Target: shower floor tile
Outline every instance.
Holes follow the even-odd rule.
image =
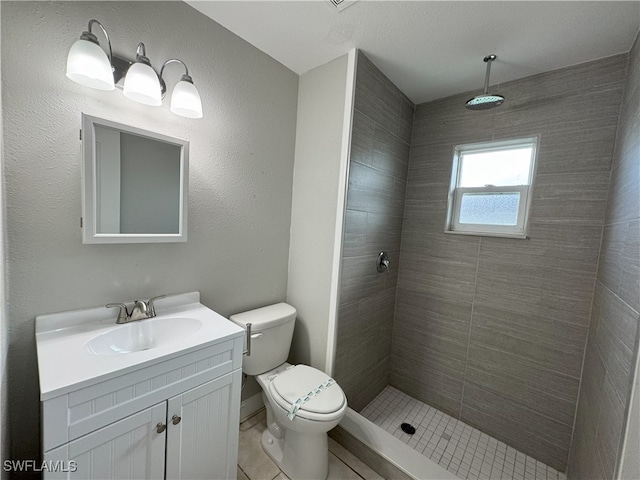
[[[488,435],[392,387],[388,386],[369,404],[359,413],[414,449],[462,479],[475,480],[566,480],[566,475]],[[412,435],[404,432],[400,427],[403,422],[408,422],[417,430]]]

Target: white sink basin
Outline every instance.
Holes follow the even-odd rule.
[[[95,355],[118,355],[144,351],[169,344],[185,336],[191,335],[201,328],[202,324],[200,320],[191,318],[168,317],[170,318],[157,318],[135,321],[117,326],[113,329],[92,338],[83,346],[88,353]]]

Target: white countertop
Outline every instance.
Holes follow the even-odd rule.
[[[221,341],[243,336],[244,330],[229,320],[201,304],[199,292],[168,296],[155,302],[157,318],[192,318],[200,321],[201,325],[197,330],[150,349],[135,352],[111,355],[93,355],[84,346],[95,337],[120,327],[115,322],[119,310],[100,307],[36,316],[36,340],[41,397],[43,401],[83,387],[104,381],[157,362],[170,359]]]

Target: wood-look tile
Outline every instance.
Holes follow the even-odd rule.
[[[579,378],[582,365],[582,354],[587,333],[586,327],[548,319],[538,316],[525,316],[513,311],[504,310],[489,306],[474,305],[470,339],[470,345],[477,345],[511,354],[550,370],[574,377]]]
[[[540,139],[538,151],[537,174],[579,173],[601,171],[609,171],[612,163],[617,129],[615,125],[609,125],[605,127],[588,130],[577,130],[570,135],[564,134],[545,134]]]
[[[596,321],[595,328],[591,328],[590,333],[593,339],[593,343],[597,347],[611,383],[614,387],[618,396],[626,401],[632,369],[633,352],[636,336],[640,321],[640,315],[623,302],[605,286],[599,289],[602,296],[601,303],[599,307],[599,317]]]
[[[442,145],[412,147],[408,172],[408,184],[416,183],[427,186],[439,184],[449,186],[451,180],[452,170],[454,145],[448,144]]]
[[[349,181],[347,199],[347,209],[375,213],[389,214],[393,212],[394,191],[395,179],[392,175],[389,175],[369,167],[356,163],[351,163],[349,177]]]
[[[473,342],[469,347],[468,360],[468,366],[465,377],[465,381],[485,386],[505,397],[522,404],[533,410],[566,424],[572,424],[574,417],[579,385],[579,378],[563,374],[540,366],[514,354],[489,348]]]
[[[637,312],[640,312],[640,220],[636,220],[629,223],[622,252],[623,259],[624,263],[621,270],[622,274],[619,290],[615,293],[633,309]]]
[[[533,187],[533,196],[531,212],[531,222],[546,223],[566,223],[592,225],[602,225],[604,220],[609,182],[609,172],[597,172],[595,173],[547,175],[536,175]]]
[[[603,385],[603,390],[601,394],[603,401],[602,408],[600,409],[595,440],[596,448],[600,455],[605,473],[605,478],[613,478],[616,467],[624,423],[624,405],[613,391],[614,387],[609,381],[608,374]]]
[[[494,262],[499,264],[522,265],[556,268],[583,272],[593,278],[597,269],[599,248],[602,232],[602,228],[598,226],[562,224],[561,225],[532,223],[529,228],[528,239],[493,238],[489,237],[482,239],[480,250],[480,260],[488,262]]]
[[[411,370],[406,368],[405,359],[397,358],[392,353],[389,384],[413,397],[455,417],[459,416],[462,394],[462,381],[433,370],[423,369],[417,369]]]
[[[366,232],[363,244],[364,251],[368,253],[377,253],[381,251],[400,251],[402,227],[402,216],[396,216],[373,213],[366,214]],[[396,263],[393,268],[398,268]]]
[[[447,202],[449,187],[448,183],[431,184],[416,182],[411,182],[407,184],[405,202],[405,214],[412,214],[411,208],[421,211],[437,212],[446,217],[447,207]],[[444,217],[441,226],[444,231]]]
[[[465,346],[468,341],[471,316],[471,304],[448,300],[431,296],[425,293],[399,288],[397,292],[397,303],[395,311],[394,325],[398,328],[412,330],[437,339],[447,339]],[[406,346],[411,349],[411,344]]]
[[[402,271],[398,280],[398,285],[405,288],[430,294],[430,295],[462,302],[472,303],[474,294],[476,273],[477,267],[475,258],[433,257],[423,253],[406,252],[402,257]]]
[[[371,167],[372,163],[373,147],[375,127],[375,122],[368,117],[359,110],[354,108],[351,137],[351,144],[350,161],[360,163]]]
[[[446,117],[440,118],[432,116],[428,119],[423,121],[416,121],[413,126],[412,146],[449,143],[454,145],[487,141],[492,140],[493,120],[495,114],[492,110],[472,112],[464,109],[460,110],[457,104],[452,106],[452,114]]]
[[[628,54],[624,53],[601,59],[559,69],[500,84],[497,92],[506,96],[509,101],[504,103],[505,107],[513,100],[525,98],[554,98],[567,95],[578,96],[607,89],[613,86],[624,86]]]
[[[384,129],[376,126],[374,134],[373,147],[371,166],[376,169],[384,172],[406,181],[409,158],[409,144],[405,142],[395,135],[388,132]]]
[[[570,322],[575,322],[587,325],[594,278],[581,272],[550,267],[531,265],[501,264],[481,258],[478,264],[477,281],[474,301],[480,305],[494,306],[513,312],[520,310],[530,312],[532,306],[539,309],[541,314],[550,315],[554,318],[565,318]]]
[[[405,95],[402,95],[401,102],[400,116],[398,128],[398,135],[404,142],[408,144],[411,142],[413,122],[415,106]]]
[[[496,111],[495,122],[495,131],[500,133],[503,129],[509,130],[515,127],[529,129],[530,134],[540,133],[544,134],[552,133],[555,125],[565,125],[569,122],[579,120],[590,116],[602,118],[614,118],[618,116],[624,88],[624,84],[615,84],[606,88],[566,95],[512,98]]]
[[[366,238],[367,240],[367,212],[346,209],[345,214],[342,251],[343,257],[363,256],[367,251]]]
[[[638,306],[640,294],[640,288],[637,283],[640,276],[640,222],[635,221],[628,223],[607,224],[604,228],[598,273],[598,279],[612,291],[618,295],[636,310],[640,310]]]
[[[570,457],[570,462],[567,469],[567,478],[576,479],[601,479],[608,478],[604,470],[601,458],[595,443],[595,435],[583,435],[581,434],[574,437],[572,444],[572,451]]]
[[[417,370],[425,370],[435,373],[445,374],[449,377],[462,381],[464,374],[467,348],[466,343],[455,342],[451,337],[437,336],[428,332],[423,328],[417,328],[412,325],[404,323],[396,323],[394,327],[392,349],[392,363],[397,360],[405,365],[411,365]]]
[[[342,265],[340,299],[341,305],[358,301],[367,296],[385,289],[385,278],[376,269],[375,259],[369,256],[343,258]]]
[[[366,115],[388,131],[397,134],[402,98],[398,89],[388,79],[363,53],[359,51],[356,78],[356,83],[354,107]]]
[[[465,385],[463,405],[460,420],[470,424],[523,452],[546,463],[557,470],[565,471],[569,445],[571,437],[572,427],[535,412],[515,402],[509,400],[482,387],[470,383]]]
[[[621,131],[628,133],[619,135],[616,154],[614,158],[614,167],[611,173],[611,183],[607,213],[607,223],[618,223],[637,219],[640,215],[640,140],[637,133],[640,129],[640,111],[634,116],[635,120],[631,125],[621,124]]]

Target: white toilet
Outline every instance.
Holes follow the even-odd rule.
[[[261,387],[267,415],[267,427],[262,436],[262,445],[264,450],[286,475],[293,480],[324,480],[328,474],[328,445],[327,432],[336,426],[344,415],[348,403],[343,391],[335,381],[321,371],[306,365],[291,365],[286,362],[290,349],[296,316],[296,309],[285,302],[230,316],[231,321],[245,328],[247,323],[252,323],[251,353],[243,358],[243,373],[255,376]]]

